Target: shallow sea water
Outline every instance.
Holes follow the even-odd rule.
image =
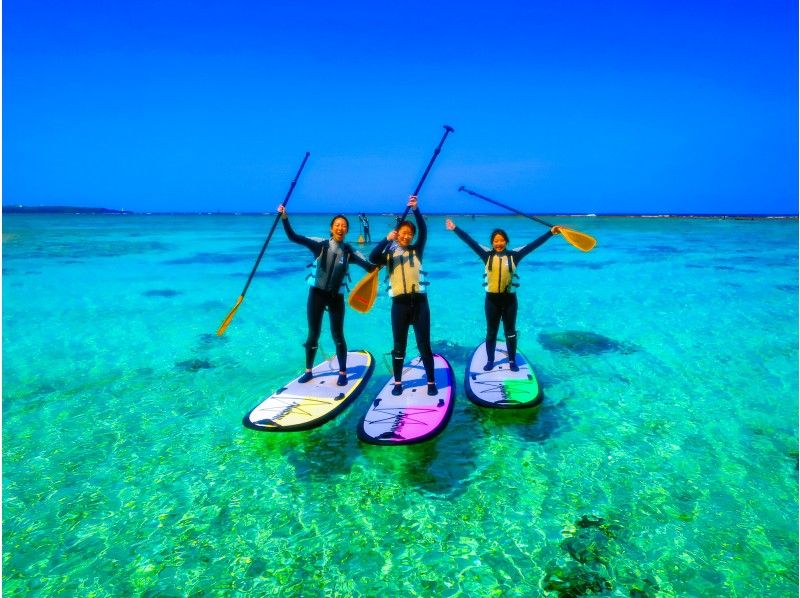
[[[345,332],[351,349],[366,348],[377,358],[376,371],[363,395],[339,417],[316,430],[283,434],[254,432],[241,426],[242,415],[303,367],[307,249],[288,243],[280,226],[226,335],[214,334],[241,291],[275,216],[165,216],[3,215],[3,587],[5,595],[160,596],[188,595],[381,596],[796,596],[798,586],[798,226],[796,220],[564,218],[555,220],[598,238],[598,248],[585,254],[556,237],[521,262],[519,348],[534,365],[545,393],[544,405],[534,412],[486,410],[467,401],[462,384],[467,358],[484,335],[482,264],[444,225],[444,216],[430,216],[427,255],[434,349],[449,358],[460,384],[450,425],[436,440],[410,447],[375,447],[358,441],[355,428],[371,397],[389,377],[389,300],[383,295],[365,316],[348,309]],[[455,221],[483,243],[494,226],[504,227],[517,247],[546,230],[525,218],[457,216]],[[312,237],[327,234],[328,216],[292,216],[296,231]],[[371,217],[374,239],[388,231],[391,217]],[[326,321],[321,342],[322,354],[334,352]],[[358,238],[356,215],[348,241]]]

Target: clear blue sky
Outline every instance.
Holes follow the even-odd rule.
[[[399,211],[418,180],[447,124],[454,128],[421,194],[420,205],[425,212],[491,211],[492,207],[456,190],[461,184],[530,213],[798,213],[798,20],[796,0],[632,1],[355,2],[239,1],[4,0],[3,17],[3,204],[92,206],[145,211],[272,211],[284,196],[306,150],[312,154],[289,206],[292,211]]]

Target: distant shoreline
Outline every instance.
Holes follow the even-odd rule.
[[[3,214],[114,215],[188,216],[256,216],[275,215],[275,212],[181,212],[175,211],[153,212],[141,212],[103,208],[71,206],[24,206],[2,206]],[[726,219],[798,219],[798,214],[723,214],[701,213],[650,214],[612,213],[570,214],[537,212],[538,216],[546,217],[595,218],[677,218]],[[521,217],[514,214],[494,212],[484,213],[426,212],[425,216],[446,216],[459,217],[482,216],[507,217]],[[329,216],[331,212],[293,212],[293,215],[314,216]],[[366,213],[367,216],[396,217],[393,213],[378,212],[380,213]]]
[[[134,212],[123,210],[116,210],[103,208],[68,206],[40,206],[5,205],[1,208],[3,213],[47,214],[133,214]]]

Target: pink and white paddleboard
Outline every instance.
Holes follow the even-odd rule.
[[[391,378],[371,403],[365,415],[358,426],[358,437],[368,443],[383,445],[398,445],[422,442],[437,436],[446,426],[453,410],[455,392],[452,367],[442,355],[434,354],[434,377],[438,391],[437,395],[427,395],[427,379],[421,359],[417,357],[403,367],[403,393],[397,397],[391,393],[395,381]]]

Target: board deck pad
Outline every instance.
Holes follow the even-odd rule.
[[[499,340],[496,345],[494,367],[488,372],[483,369],[487,362],[486,343],[482,343],[474,351],[466,371],[465,380],[465,390],[469,399],[481,406],[499,408],[526,408],[538,406],[543,400],[541,388],[527,358],[517,350],[516,362],[519,367],[519,372],[510,371],[507,350],[507,345]]]
[[[417,357],[405,364],[403,372],[403,393],[397,396],[391,394],[394,384],[393,376],[373,400],[358,426],[358,436],[365,442],[382,445],[399,445],[416,443],[431,439],[437,435],[446,427],[453,410],[455,391],[453,372],[449,363],[442,355],[434,354],[434,377],[439,394],[431,396],[427,394],[427,380],[421,358]]]
[[[316,427],[332,419],[347,407],[363,390],[374,369],[374,358],[368,351],[348,351],[347,356],[347,385],[339,387],[336,383],[339,373],[338,358],[334,356],[312,368],[313,378],[305,383],[298,382],[298,377],[277,390],[248,413],[243,419],[244,426],[258,431],[291,431],[304,430]]]

